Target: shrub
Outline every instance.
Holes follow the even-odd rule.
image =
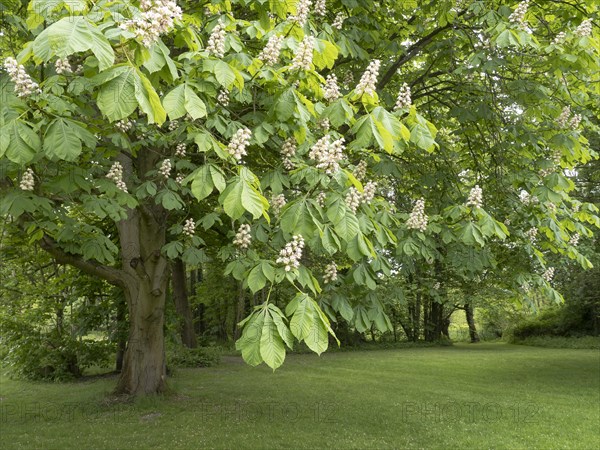
[[[193,368],[214,366],[220,362],[221,350],[216,347],[200,347],[191,349],[181,345],[169,345],[166,352],[167,364],[168,368]]]

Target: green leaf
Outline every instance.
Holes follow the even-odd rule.
[[[280,337],[277,325],[271,316],[270,311],[266,308],[264,315],[264,319],[260,343],[260,354],[265,363],[274,370],[283,364],[286,352],[282,338]]]
[[[10,142],[6,150],[6,157],[11,161],[20,165],[24,165],[30,162],[41,147],[41,142],[37,134],[31,128],[21,121],[14,120],[0,129],[1,134],[7,133],[10,137]]]
[[[263,272],[261,263],[259,263],[249,272],[247,280],[248,286],[254,294],[265,287],[267,280]]]
[[[205,116],[207,112],[206,107],[204,103],[196,94],[189,85],[186,84],[184,90],[184,101],[185,109],[194,120],[198,119]]]
[[[293,203],[287,208],[284,211],[281,216],[281,220],[280,224],[283,231],[290,234],[300,234],[304,236],[310,236],[314,233],[315,225],[308,209],[308,205],[305,200],[300,200]]]
[[[192,193],[197,200],[200,201],[207,197],[212,193],[214,186],[213,181],[210,170],[210,166],[206,165],[195,170],[190,176],[192,179],[191,189]]]
[[[185,100],[185,84],[181,84],[172,90],[164,97],[163,101],[163,105],[165,110],[168,115],[170,120],[175,120],[182,117],[186,114]]]
[[[310,297],[302,292],[296,295],[297,301],[297,306],[293,314],[290,324],[290,329],[293,335],[299,340],[303,340],[310,335],[315,322],[314,317],[314,313]]]
[[[84,52],[90,50],[98,60],[100,70],[103,71],[114,65],[114,53],[108,40],[97,27],[83,16],[70,16],[63,18],[52,24],[40,33],[34,41],[32,46],[33,52],[37,57],[47,62],[53,57],[65,58],[75,53]]]
[[[359,223],[357,218],[353,212],[347,211],[344,215],[334,222],[334,228],[338,236],[347,242],[349,242],[359,233],[360,229]]]
[[[233,69],[224,61],[220,60],[215,63],[214,69],[214,74],[217,80],[224,88],[229,89],[236,79],[235,73]]]
[[[153,123],[160,125],[166,120],[166,113],[154,88],[146,76],[138,69],[136,69],[135,86],[135,96],[142,111],[148,115],[148,123],[152,124]]]
[[[131,66],[122,66],[116,66],[101,74],[95,79],[96,83],[102,83],[97,99],[98,106],[111,122],[126,118],[134,112],[138,105],[136,94],[136,69]]]
[[[58,118],[49,124],[44,137],[44,143],[43,147],[46,154],[49,158],[55,158],[68,161],[73,161],[78,157],[82,150],[82,144],[78,134],[75,131],[73,127],[79,127],[66,119]]]
[[[260,350],[262,333],[265,316],[259,313],[257,314],[253,313],[244,325],[242,335],[238,341],[236,341],[236,349],[242,351],[242,356],[245,362],[255,367],[264,361]]]

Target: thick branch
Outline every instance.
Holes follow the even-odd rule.
[[[96,261],[88,260],[84,260],[81,256],[68,253],[61,249],[51,237],[45,235],[40,242],[40,247],[47,252],[58,262],[62,264],[68,264],[77,268],[90,275],[101,278],[116,286],[123,287],[125,286],[127,276],[123,271],[110,267],[101,264]]]

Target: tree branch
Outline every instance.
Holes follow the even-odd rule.
[[[60,248],[56,242],[49,235],[44,235],[40,242],[40,247],[47,252],[58,262],[62,264],[68,264],[77,268],[90,275],[101,278],[116,286],[125,287],[127,279],[127,274],[121,270],[100,264],[96,261],[88,260],[84,260],[81,256],[69,253]]]

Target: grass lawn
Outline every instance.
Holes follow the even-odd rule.
[[[290,355],[283,367],[274,373],[266,367],[251,368],[235,357],[229,357],[215,368],[179,370],[169,383],[175,392],[164,397],[145,398],[130,404],[106,402],[106,396],[116,383],[113,377],[63,384],[19,382],[0,377],[0,448],[54,449],[247,448],[457,448],[472,449],[505,448],[572,448],[591,449],[600,447],[600,351],[539,348],[498,343],[359,352],[340,352],[322,355]]]

